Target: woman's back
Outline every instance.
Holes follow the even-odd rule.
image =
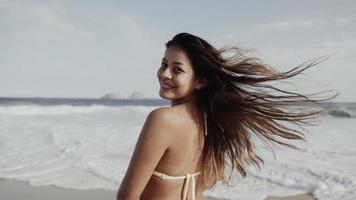
[[[157,76],[160,86],[159,94],[162,98],[171,100],[172,107],[158,109],[152,112],[148,117],[139,138],[129,166],[118,193],[119,199],[181,199],[189,180],[193,183],[196,177],[199,183],[205,183],[196,187],[198,199],[203,199],[201,191],[214,186],[216,182],[221,181],[228,186],[234,171],[238,171],[243,177],[247,175],[245,167],[249,165],[260,167],[263,163],[263,159],[259,156],[254,148],[254,138],[258,138],[267,144],[277,144],[289,147],[294,147],[288,140],[303,140],[305,135],[293,125],[308,125],[311,119],[318,116],[322,111],[303,111],[302,107],[307,102],[315,103],[333,98],[311,99],[304,95],[280,89],[267,82],[272,81],[280,81],[290,78],[319,63],[317,59],[305,66],[301,65],[285,72],[279,72],[268,65],[261,62],[258,58],[246,56],[244,51],[236,47],[217,49],[203,39],[188,33],[179,33],[171,40],[166,43],[167,48],[162,59],[161,65],[157,71]],[[171,176],[181,176],[182,179],[165,179],[162,173]],[[194,187],[190,187],[188,199],[194,199]],[[230,52],[234,52],[232,57],[225,55]],[[292,127],[286,126],[284,122],[291,123]],[[201,173],[195,177],[192,173]],[[224,172],[231,169],[230,173]]]
[[[170,137],[174,138],[173,142],[165,152],[158,164],[155,171],[171,176],[183,176],[187,174],[193,174],[198,172],[198,162],[201,154],[201,150],[198,138],[199,130],[198,126],[186,107],[186,105],[178,105],[173,107],[161,108],[161,112],[166,112],[169,116],[170,120],[174,122],[170,130],[167,130],[167,134],[170,134]],[[186,184],[187,179],[163,179],[157,176],[152,176],[145,188],[141,196],[144,199],[182,199],[184,186]],[[198,194],[196,199],[204,199],[201,193],[203,187],[196,185],[196,190]],[[187,189],[188,189],[188,200],[192,195],[192,182],[189,181]],[[196,181],[199,179],[199,175],[195,176]]]

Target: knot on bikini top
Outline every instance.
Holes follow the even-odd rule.
[[[188,189],[190,181],[191,179],[192,185],[192,200],[195,200],[195,189],[196,185],[195,176],[199,175],[200,173],[200,172],[189,174],[189,173],[184,176],[173,176],[167,175],[163,173],[155,171],[154,170],[153,175],[154,175],[162,179],[171,179],[169,180],[176,179],[186,179],[183,186],[183,200],[185,200],[187,199]]]

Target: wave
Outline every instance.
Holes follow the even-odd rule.
[[[333,117],[348,118],[352,118],[356,117],[351,111],[341,109],[337,110],[335,109],[331,109],[327,111],[327,114],[333,116]]]
[[[117,112],[115,111],[124,112],[143,112],[154,109],[159,106],[147,105],[126,105],[114,106],[97,104],[91,105],[48,105],[44,106],[44,105],[29,104],[27,105],[4,105],[0,106],[0,115],[53,115],[76,114],[84,114],[100,112]],[[350,103],[352,104],[326,104],[321,106],[325,109],[324,114],[330,116],[340,118],[356,118],[356,104]],[[315,106],[311,109],[316,108]]]
[[[0,115],[53,115],[76,114],[85,114],[99,112],[110,112],[114,111],[127,112],[133,111],[132,112],[152,110],[155,106],[117,106],[96,105],[86,106],[82,106],[60,105],[52,106],[30,105],[13,105],[11,106],[0,106]]]
[[[332,116],[332,117],[343,118],[355,118],[356,116],[356,103],[326,103],[321,105],[326,111],[326,114]]]

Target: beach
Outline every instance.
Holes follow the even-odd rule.
[[[116,199],[116,191],[95,189],[76,190],[59,188],[60,187],[48,186],[31,186],[26,182],[12,180],[0,179],[0,198],[3,200],[67,200],[111,200]],[[316,200],[311,195],[305,194],[300,194],[287,197],[268,197],[264,200]],[[207,197],[204,199],[209,200],[224,200],[221,198]]]
[[[100,200],[111,200],[115,199],[115,192],[108,190],[93,189],[87,190],[81,190],[63,189],[58,187],[50,186],[31,186],[26,182],[11,180],[2,179],[0,182],[0,199],[3,200]]]
[[[58,99],[44,100],[32,99],[0,99],[0,199],[95,199],[115,199],[115,193],[125,173],[136,141],[145,119],[150,111],[165,104],[153,101],[116,101],[69,99],[64,100]],[[264,164],[260,170],[250,167],[246,168],[247,176],[243,177],[237,174],[232,177],[232,187],[227,188],[219,182],[214,189],[204,192],[205,197],[229,200],[266,200],[291,199],[313,199],[308,193],[321,200],[354,200],[356,196],[356,174],[354,168],[356,164],[356,147],[354,143],[356,137],[354,133],[356,121],[356,104],[329,104],[327,108],[331,111],[323,117],[322,122],[317,126],[309,128],[306,137],[307,142],[292,142],[300,148],[296,150],[274,146],[274,155],[264,144],[256,143],[256,149],[264,159]]]

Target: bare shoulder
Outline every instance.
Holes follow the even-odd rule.
[[[177,141],[182,141],[186,139],[185,130],[187,130],[187,126],[184,119],[184,115],[182,115],[182,110],[176,107],[165,107],[157,108],[151,111],[148,116],[145,123],[144,128],[144,134],[148,134],[152,140],[158,140],[162,143],[166,144],[167,147],[171,147],[177,144]]]
[[[179,131],[180,124],[176,109],[174,109],[171,107],[161,107],[163,108],[158,108],[151,111],[147,117],[142,133],[143,134],[148,136],[148,138],[162,140],[160,141],[164,140],[171,145],[172,141],[173,135],[174,134]]]
[[[173,126],[178,125],[179,120],[178,111],[176,108],[170,107],[161,107],[153,110],[149,113],[148,118],[152,122],[156,122],[162,124],[160,125]]]

